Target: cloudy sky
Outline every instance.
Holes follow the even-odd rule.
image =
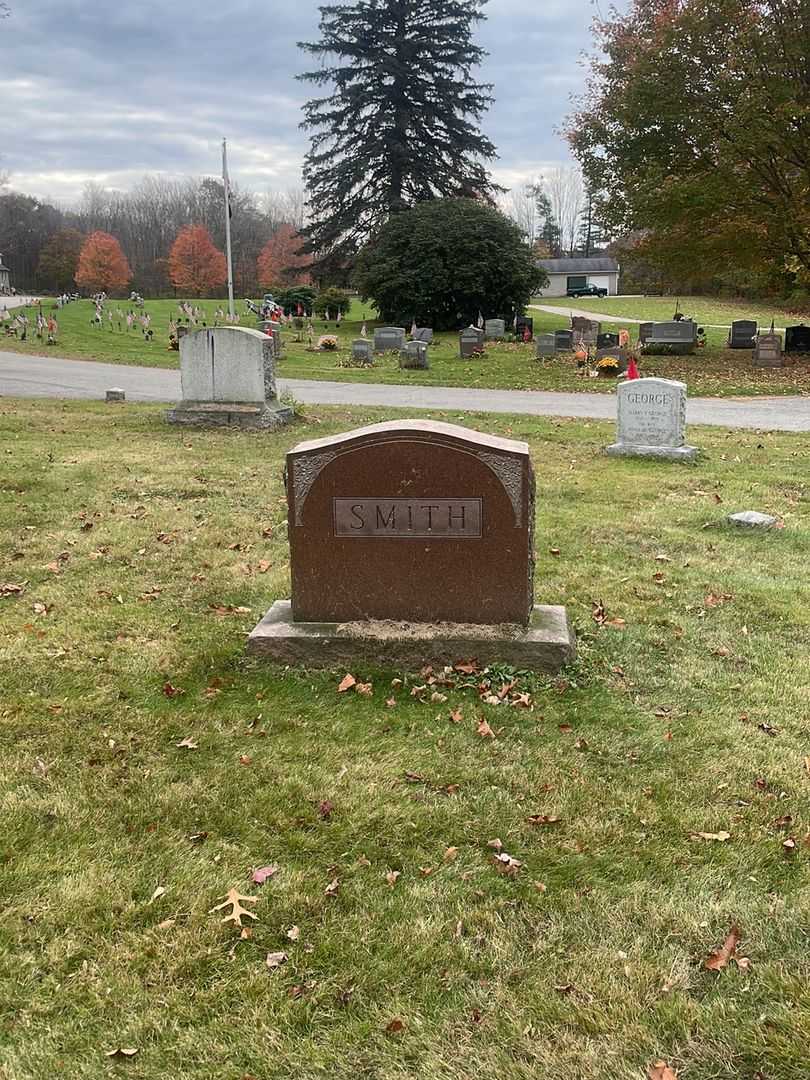
[[[9,0],[13,15],[0,22],[0,169],[7,172],[15,189],[68,204],[77,199],[88,179],[113,188],[126,188],[146,172],[199,175],[218,172],[220,139],[228,135],[231,175],[241,186],[260,191],[298,186],[306,139],[297,128],[306,88],[293,77],[307,62],[294,43],[317,38],[318,11],[315,0],[232,0],[208,6],[197,0],[144,0],[103,5],[82,0]],[[569,108],[570,96],[582,90],[586,72],[579,59],[590,46],[590,23],[598,9],[592,0],[489,0],[487,21],[477,29],[478,40],[490,53],[480,78],[494,83],[495,103],[485,118],[484,128],[501,155],[493,170],[499,182],[509,187],[568,157],[565,143],[555,132]]]

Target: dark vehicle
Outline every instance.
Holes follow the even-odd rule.
[[[591,284],[581,287],[567,289],[566,297],[572,298],[593,297],[603,298],[608,296],[608,289]]]

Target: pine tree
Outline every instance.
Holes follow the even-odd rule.
[[[473,25],[485,18],[480,12],[487,0],[357,0],[353,3],[321,6],[320,41],[298,45],[323,65],[298,77],[317,86],[332,85],[328,96],[312,99],[305,106],[302,127],[313,134],[304,169],[309,211],[305,250],[317,253],[319,268],[344,266],[369,235],[391,214],[406,209],[418,202],[444,196],[490,199],[496,190],[483,163],[496,157],[495,146],[476,127],[491,100],[491,85],[476,83],[470,73],[486,54],[472,40]]]

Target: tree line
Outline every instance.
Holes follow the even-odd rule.
[[[64,208],[5,187],[0,197],[0,251],[13,270],[13,281],[19,291],[68,291],[74,288],[74,275],[83,241],[97,231],[113,235],[120,245],[131,272],[130,288],[151,296],[173,294],[169,263],[172,247],[181,231],[191,225],[203,226],[220,252],[225,244],[224,195],[222,182],[212,177],[175,179],[146,175],[130,192],[114,192],[92,183],[87,185],[76,208]],[[269,241],[281,231],[285,237],[303,225],[304,197],[302,190],[254,192],[231,185],[230,197],[234,284],[237,295],[255,295],[261,287],[258,261]]]

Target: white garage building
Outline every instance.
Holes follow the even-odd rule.
[[[618,295],[619,264],[614,258],[597,256],[598,257],[539,259],[537,264],[546,271],[550,285],[538,291],[538,295],[546,297],[564,297],[569,289],[594,285],[608,290],[608,295]]]

